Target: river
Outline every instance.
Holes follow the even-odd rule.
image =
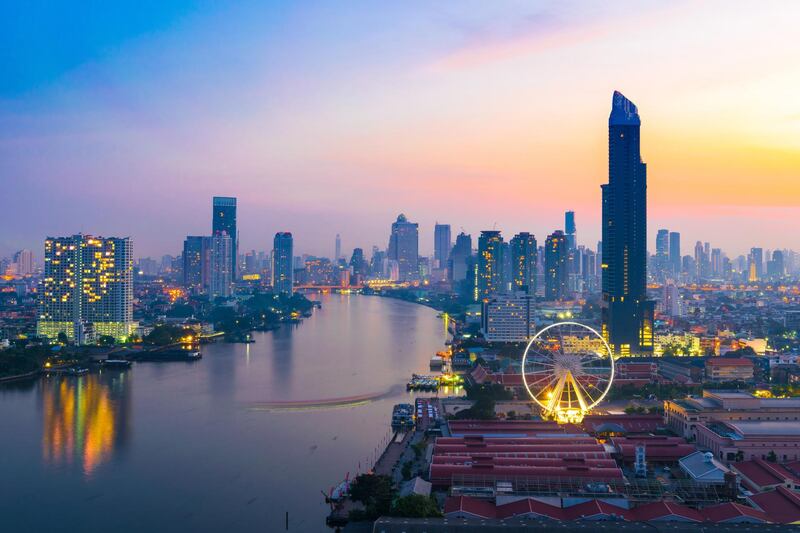
[[[445,342],[443,326],[431,308],[393,299],[355,295],[326,295],[312,317],[273,332],[255,334],[255,344],[215,344],[202,347],[203,359],[193,363],[137,363],[128,371],[105,371],[81,377],[48,377],[25,384],[0,386],[0,530],[12,532],[44,531],[121,532],[160,531],[226,532],[284,531],[287,511],[290,532],[325,531],[324,518],[328,510],[321,495],[346,474],[365,470],[388,434],[392,404],[413,399],[403,386],[412,372],[426,372],[429,359]]]

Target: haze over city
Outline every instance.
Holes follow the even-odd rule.
[[[682,233],[687,248],[696,240],[710,241],[735,257],[753,247],[800,248],[800,235],[790,230],[800,214],[800,105],[795,94],[800,74],[792,65],[800,55],[796,29],[800,6],[794,3],[662,2],[475,2],[445,5],[416,2],[380,6],[368,3],[240,3],[182,2],[94,6],[91,18],[68,3],[35,7],[23,3],[6,7],[0,31],[0,166],[6,201],[0,213],[0,240],[0,256],[27,247],[39,253],[43,237],[83,231],[132,236],[137,256],[177,254],[183,236],[206,230],[211,195],[239,197],[240,250],[267,248],[276,231],[292,230],[298,252],[331,256],[335,233],[341,233],[344,248],[386,246],[387,227],[401,211],[420,224],[420,252],[433,251],[433,223],[444,220],[473,234],[494,227],[509,235],[528,229],[542,236],[561,224],[564,210],[575,210],[581,242],[594,244],[600,237],[600,186],[608,172],[605,123],[611,92],[617,88],[636,101],[642,116],[642,155],[648,166],[648,248],[654,248],[655,232],[663,226]],[[41,45],[59,34],[59,46]]]

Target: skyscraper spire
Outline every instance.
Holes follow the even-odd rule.
[[[619,91],[614,91],[612,99],[612,109],[609,118],[609,126],[639,126],[641,123],[637,107]]]

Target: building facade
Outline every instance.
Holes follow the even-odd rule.
[[[503,262],[502,252],[503,250],[503,239],[500,231],[492,230],[481,231],[479,239],[478,246],[477,279],[477,294],[479,300],[493,296],[501,291],[503,276],[502,270]]]
[[[55,339],[62,331],[71,340],[84,340],[86,331],[91,330],[96,337],[110,336],[119,341],[127,339],[135,327],[133,320],[132,244],[129,238],[108,238],[80,234],[69,237],[48,237],[45,242],[44,262],[44,272],[39,291],[39,311],[37,325],[37,335]]]
[[[545,244],[545,299],[550,301],[555,300],[563,300],[567,298],[568,278],[568,266],[569,253],[567,247],[566,237],[562,231],[558,230],[547,237]]]
[[[510,242],[511,267],[512,271],[512,289],[515,291],[522,291],[531,295],[536,295],[536,277],[538,254],[537,241],[533,234],[525,232],[521,232],[514,236]]]
[[[482,311],[482,332],[485,339],[490,342],[526,342],[535,334],[535,323],[534,319],[535,303],[534,296],[524,292],[519,292],[512,294],[495,296],[483,302]]]

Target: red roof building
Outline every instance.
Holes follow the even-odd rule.
[[[749,502],[763,511],[769,518],[771,522],[788,524],[800,521],[800,497],[798,494],[779,486],[774,490],[754,495],[748,498]]]
[[[687,443],[685,439],[678,437],[656,436],[642,436],[638,437],[615,437],[611,439],[613,445],[622,458],[624,462],[629,463],[635,461],[635,452],[637,445],[644,444],[646,459],[649,462],[670,463],[674,462],[677,463],[681,458],[693,453],[697,450],[694,445]]]
[[[496,506],[488,501],[462,496],[447,498],[444,508],[444,515],[448,518],[475,518],[484,519],[495,518],[497,513]]]
[[[716,523],[765,523],[769,522],[766,514],[762,511],[735,503],[729,502],[702,509],[702,513],[708,521]]]
[[[703,515],[698,511],[692,508],[666,501],[660,501],[643,505],[636,508],[633,512],[636,521],[667,521],[690,522],[700,522],[704,521]]]
[[[781,486],[791,490],[800,490],[800,477],[799,477],[782,465],[765,461],[757,458],[750,461],[734,463],[730,467],[741,476],[743,482],[750,491],[757,492],[761,492]]]
[[[539,519],[543,518],[562,521],[570,519],[564,509],[547,504],[531,498],[524,499],[502,505],[497,507],[497,518],[509,518],[513,517],[518,518]]]

